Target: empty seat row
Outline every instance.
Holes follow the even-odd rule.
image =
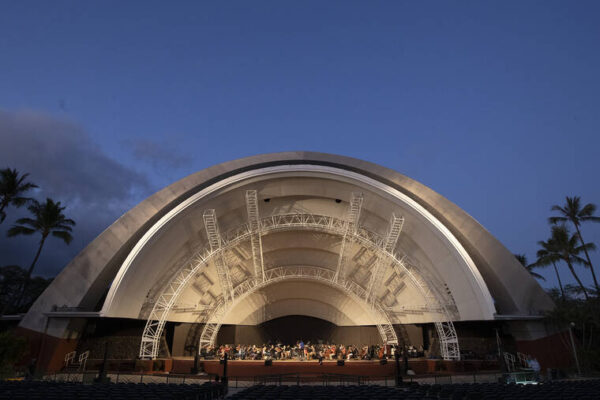
[[[400,387],[387,387],[371,385],[351,386],[278,386],[256,385],[228,397],[233,400],[276,399],[339,400],[378,399],[406,399],[415,400],[419,399],[478,400],[553,400],[600,399],[600,380],[583,380],[579,381],[552,382],[536,385],[496,384],[471,384],[423,385],[413,384]]]
[[[208,382],[201,385],[197,384],[127,383],[110,384],[110,383],[86,385],[79,383],[38,381],[9,381],[0,383],[0,400],[7,399],[13,400],[28,399],[99,399],[132,400],[143,399],[155,400],[171,399],[175,400],[200,399],[214,399],[224,397],[224,388],[220,384]]]

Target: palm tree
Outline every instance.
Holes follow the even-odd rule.
[[[37,252],[26,274],[24,286],[20,298],[19,303],[21,302],[32,273],[38,260],[47,237],[51,235],[62,240],[68,245],[73,239],[71,233],[76,221],[66,218],[63,212],[66,207],[61,207],[61,203],[47,198],[43,204],[34,199],[28,209],[35,218],[22,218],[17,220],[17,224],[10,228],[8,232],[9,237],[20,235],[31,235],[37,232],[41,235],[41,238]]]
[[[567,195],[565,207],[561,207],[555,204],[551,209],[553,211],[558,211],[561,215],[548,218],[551,224],[563,223],[569,221],[572,223],[576,230],[577,235],[585,253],[586,259],[591,271],[596,291],[599,293],[600,289],[591,260],[580,230],[580,226],[582,222],[600,222],[600,217],[594,216],[596,208],[595,204],[589,203],[581,208],[581,200],[579,196],[569,197]]]
[[[534,264],[539,267],[546,267],[544,266],[552,265],[556,275],[560,290],[561,296],[564,301],[565,297],[565,293],[559,273],[556,264],[560,259],[555,243],[552,237],[546,241],[539,241],[538,243],[542,248],[536,252],[537,260]]]
[[[526,255],[522,254],[514,254],[515,257],[525,269],[529,272],[532,277],[545,281],[547,279],[541,275],[537,273],[533,270],[534,268],[541,267],[535,263],[531,264],[528,264],[528,261]]]
[[[27,203],[30,199],[21,195],[38,186],[24,180],[30,175],[26,173],[20,176],[16,169],[7,168],[0,170],[0,223],[2,223],[6,217],[5,208],[10,205],[17,207],[20,207]]]
[[[590,250],[596,249],[594,243],[588,243],[583,245],[579,245],[579,240],[576,234],[571,235],[565,225],[556,225],[552,227],[552,236],[551,240],[552,244],[550,249],[551,253],[548,255],[549,259],[559,259],[565,262],[581,289],[587,301],[589,298],[588,292],[576,273],[574,267],[577,264],[587,265],[586,261],[579,256],[585,249]]]

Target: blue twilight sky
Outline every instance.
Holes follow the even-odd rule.
[[[11,166],[27,172],[41,187],[36,197],[52,196],[67,205],[67,213],[78,221],[75,240],[69,247],[53,239],[45,248],[37,270],[43,276],[55,275],[77,252],[127,209],[170,182],[217,163],[254,154],[291,150],[312,150],[352,156],[391,167],[431,187],[468,211],[512,251],[534,258],[537,241],[548,237],[547,217],[552,204],[563,204],[565,195],[580,195],[585,202],[600,203],[598,147],[600,140],[600,1],[233,1],[225,2],[21,1],[1,0],[0,5],[0,167]],[[7,239],[3,233],[24,210],[9,209],[9,219],[0,226],[0,264],[29,265],[37,239]],[[583,227],[586,239],[600,244],[600,224]],[[549,269],[545,286],[556,285]],[[589,271],[580,273],[589,284]]]

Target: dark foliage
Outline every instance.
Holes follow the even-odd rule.
[[[27,275],[26,271],[18,266],[8,266],[0,267],[0,311],[4,314],[8,314],[25,313],[33,303],[52,281],[52,278],[46,279],[39,277],[35,277],[31,278],[26,286]],[[17,305],[21,292],[25,286],[26,288],[21,305]]]

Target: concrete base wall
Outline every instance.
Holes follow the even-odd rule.
[[[58,338],[31,330],[20,327],[15,330],[16,335],[27,338],[29,346],[29,352],[22,361],[22,365],[28,365],[35,364],[37,371],[54,372],[58,371],[64,366],[64,359],[66,354],[75,350],[78,343],[78,339],[62,339]]]
[[[517,351],[534,356],[539,362],[542,370],[546,370],[547,368],[562,369],[574,367],[575,363],[568,331],[565,331],[545,337],[533,340],[517,340],[516,345]]]

